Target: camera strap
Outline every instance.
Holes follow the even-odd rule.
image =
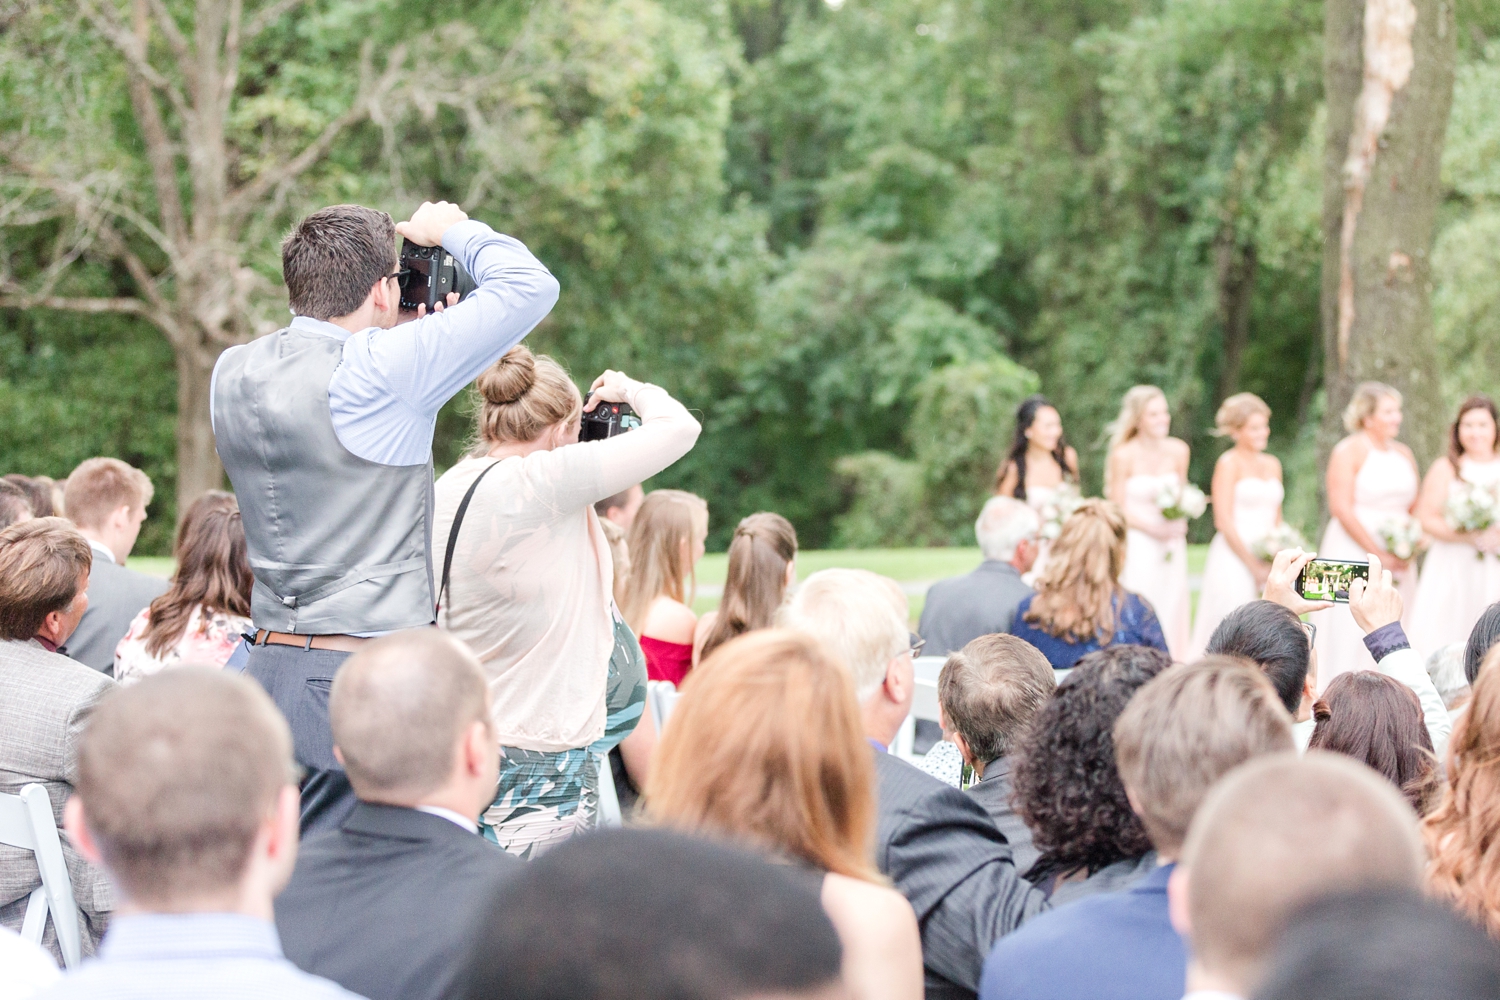
[[[487,474],[502,461],[497,460],[488,466],[479,474],[463,496],[455,514],[447,542],[442,571],[435,609],[435,619],[440,612],[449,585],[450,571],[460,527],[473,497],[480,483]]]

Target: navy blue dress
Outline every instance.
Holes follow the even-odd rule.
[[[1122,601],[1116,597],[1116,622],[1114,635],[1108,645],[1142,645],[1169,652],[1161,625],[1150,605],[1136,594],[1126,593]],[[1036,627],[1024,619],[1036,595],[1029,595],[1017,607],[1010,633],[1029,642],[1044,654],[1055,669],[1070,669],[1082,656],[1103,648],[1096,638],[1083,643],[1057,637]]]

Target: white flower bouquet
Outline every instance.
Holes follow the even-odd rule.
[[[1388,519],[1377,528],[1377,537],[1385,550],[1399,559],[1410,560],[1422,546],[1423,534],[1420,524],[1415,517],[1406,516]]]
[[[1250,543],[1251,552],[1257,558],[1266,562],[1272,562],[1278,552],[1290,549],[1307,549],[1307,542],[1293,526],[1283,522],[1272,527],[1266,534]]]
[[[1450,527],[1459,532],[1469,533],[1482,531],[1495,525],[1500,519],[1500,497],[1490,488],[1458,479],[1452,484],[1444,511],[1445,519]]]
[[[1166,483],[1157,494],[1156,503],[1164,518],[1168,520],[1190,520],[1202,516],[1208,505],[1208,500],[1202,490],[1190,483],[1179,484]]]
[[[1040,536],[1047,541],[1054,541],[1059,537],[1064,523],[1078,508],[1084,500],[1075,484],[1064,482],[1054,489],[1051,499],[1039,509],[1041,523]]]

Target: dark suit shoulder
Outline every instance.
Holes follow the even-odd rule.
[[[876,752],[878,792],[882,812],[889,810],[916,811],[973,817],[989,825],[988,814],[972,799],[964,793],[892,754]]]

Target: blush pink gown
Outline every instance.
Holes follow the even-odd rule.
[[[1187,549],[1185,537],[1165,543],[1146,533],[1132,528],[1127,534],[1127,555],[1121,582],[1126,589],[1147,599],[1156,613],[1173,659],[1181,662],[1188,654],[1191,607],[1187,574]],[[1181,479],[1175,472],[1158,475],[1137,475],[1129,477],[1125,484],[1127,512],[1135,521],[1166,524],[1155,501],[1163,485],[1180,483]]]
[[[1465,642],[1479,617],[1488,605],[1500,599],[1500,557],[1482,554],[1469,543],[1433,540],[1425,558],[1416,600],[1410,616],[1410,641],[1424,657],[1449,644]],[[1461,478],[1466,482],[1493,488],[1500,482],[1500,459],[1480,464],[1463,457],[1460,461]]]
[[[1216,532],[1209,547],[1190,648],[1190,660],[1201,658],[1215,628],[1233,610],[1260,597],[1260,590],[1253,576],[1222,535]],[[1237,481],[1234,488],[1233,512],[1236,531],[1247,546],[1252,546],[1276,525],[1284,493],[1283,485],[1276,479],[1246,477]]]

